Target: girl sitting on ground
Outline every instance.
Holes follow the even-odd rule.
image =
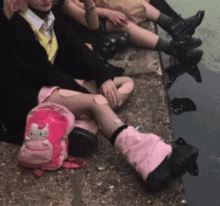
[[[41,90],[42,84],[51,85],[56,85],[66,89],[82,91],[88,93],[97,91],[96,83],[100,89],[100,92],[104,92],[108,96],[109,102],[112,108],[116,108],[122,104],[131,94],[131,91],[126,94],[122,95],[120,101],[118,98],[119,95],[115,85],[119,88],[133,81],[129,77],[115,78],[105,66],[100,61],[92,51],[88,49],[75,33],[70,29],[68,25],[63,29],[56,29],[58,34],[51,33],[45,30],[43,34],[37,30],[31,31],[33,39],[29,38],[30,29],[26,36],[20,33],[13,36],[16,27],[13,23],[9,23],[2,10],[2,14],[4,18],[1,22],[4,27],[2,30],[2,35],[5,31],[4,40],[1,48],[3,65],[0,70],[2,80],[1,83],[1,88],[5,88],[1,93],[2,113],[2,120],[8,130],[14,133],[17,138],[12,138],[11,142],[20,144],[22,143],[25,121],[27,115],[30,110],[38,104],[38,94]],[[8,5],[8,1],[5,1],[5,11],[8,18],[12,17],[15,10],[19,7],[18,2],[23,2],[23,0],[19,1],[14,0],[10,2],[10,6],[18,7],[11,11]],[[17,21],[18,31],[24,31],[29,29],[29,24],[22,18],[21,22]],[[83,81],[77,81],[73,80],[74,77],[87,80],[83,84]],[[43,90],[39,95],[39,99],[41,99],[47,90]],[[13,55],[9,53],[13,53],[17,61],[17,66],[12,59]],[[43,12],[38,15],[48,16]],[[88,90],[80,85],[88,86]],[[60,25],[65,24],[60,19]],[[42,24],[41,29],[46,29]],[[57,37],[58,43],[54,44]],[[19,65],[20,70],[15,69]],[[90,82],[89,80],[95,80],[95,82]],[[58,69],[62,67],[62,72]],[[38,24],[33,28],[39,27]],[[37,23],[41,22],[39,18]],[[38,43],[37,39],[42,41]],[[17,13],[16,16],[21,17]],[[27,58],[29,54],[31,58]],[[75,68],[74,75],[72,73]],[[6,62],[7,58],[10,60]],[[8,25],[10,25],[11,31]]]
[[[103,19],[98,19],[93,17],[96,13],[97,8],[94,7],[94,1],[93,4],[88,4],[85,0],[83,9],[76,5],[73,1],[69,0],[57,0],[53,10],[56,14],[62,16],[66,20],[85,42],[90,43],[90,49],[92,47],[96,53],[100,56],[106,58],[104,59],[112,58],[117,52],[122,51],[127,47],[128,43],[128,38],[126,33],[120,32],[116,34],[105,35],[105,29]]]
[[[172,55],[178,58],[182,63],[197,64],[200,60],[202,56],[203,52],[199,50],[189,50],[199,46],[202,44],[201,40],[196,38],[192,38],[191,36],[196,28],[201,22],[204,15],[204,11],[200,12],[196,15],[185,20],[179,17],[170,17],[162,13],[150,4],[145,0],[134,2],[127,0],[118,1],[110,0],[106,1],[102,0],[95,0],[97,12],[100,17],[107,18],[106,25],[106,32],[112,32],[119,29],[119,30],[126,32],[130,35],[130,41],[136,45],[146,48],[164,52],[167,54]],[[146,20],[150,20],[155,22],[172,36],[173,41],[168,41],[149,31],[138,26],[138,24]],[[73,0],[77,5],[83,8],[83,4],[77,0]]]
[[[113,111],[112,108],[116,108],[122,105],[122,103],[130,97],[134,89],[133,81],[129,78],[115,78],[111,79],[107,72],[100,66],[90,50],[86,47],[63,21],[57,17],[54,23],[54,14],[50,11],[53,5],[53,0],[29,0],[29,8],[24,9],[21,13],[14,16],[12,20],[15,35],[11,48],[11,56],[15,66],[11,70],[11,74],[15,73],[18,81],[26,83],[26,90],[21,91],[19,86],[13,84],[13,90],[15,90],[25,99],[23,107],[32,104],[34,108],[37,98],[40,102],[51,102],[59,104],[66,107],[73,113],[76,118],[83,114],[91,115],[95,120],[101,132],[126,159],[129,164],[136,169],[146,183],[147,188],[156,191],[163,189],[170,181],[173,178],[179,177],[194,168],[198,154],[198,150],[181,139],[176,142],[176,147],[173,148],[169,145],[163,142],[160,137],[153,134],[146,134],[137,132],[134,127],[125,125]],[[102,94],[89,94],[90,86],[85,83],[83,88],[72,78],[94,79],[101,93]],[[29,94],[34,100],[30,101]],[[18,107],[20,112],[22,108]]]
[[[0,71],[2,80],[0,83],[4,85],[0,87],[4,89],[1,94],[2,103],[1,112],[1,122],[7,127],[7,131],[4,135],[4,141],[5,141],[17,144],[21,144],[23,139],[25,120],[30,109],[37,105],[37,94],[39,91],[37,85],[27,84],[26,80],[22,80],[21,75],[16,73],[12,68],[15,67],[10,59],[11,57],[7,51],[10,47],[9,45],[13,44],[12,37],[9,35],[14,33],[13,29],[7,32],[7,28],[2,28],[2,35],[5,31],[5,42],[4,40],[5,47],[1,47],[2,66]],[[97,138],[95,135],[97,132],[96,126],[93,120],[84,119],[84,116],[81,120],[77,118],[77,127],[71,132],[71,136],[75,138],[70,140],[71,145],[77,145],[77,151],[76,146],[71,148],[72,152],[77,155],[90,155],[97,147]],[[112,72],[112,68],[107,67],[90,50],[90,52],[84,51],[84,53],[88,53],[89,57],[85,57],[88,61],[92,62],[91,67],[96,67],[96,72],[102,70],[96,79],[103,82],[106,78],[113,79],[117,74],[116,72]],[[67,87],[71,89],[80,86],[74,81],[72,81],[70,76],[64,77],[64,75],[56,73],[58,79],[51,80],[53,83],[55,80],[57,85],[63,85],[62,87]],[[18,10],[20,6],[25,1],[21,0],[22,1],[11,1],[9,9],[8,1],[4,1],[5,7],[5,16],[9,19],[13,16],[14,12]],[[103,88],[105,91],[108,86],[108,95],[115,94],[111,102],[117,101],[117,94],[116,89],[110,79],[107,84],[103,84]],[[87,81],[83,84],[88,85],[91,93],[97,91],[95,83]],[[124,77],[126,78],[118,78],[115,83],[119,86],[118,84],[124,84],[131,79]],[[77,35],[73,34],[73,38],[80,42],[78,45],[82,46],[82,43]],[[21,59],[27,62],[25,52],[20,54]],[[4,25],[10,25],[7,19],[4,17]],[[69,62],[68,67],[72,69],[73,62]],[[88,67],[85,64],[81,64],[82,68]],[[88,92],[85,88],[79,87],[83,91]],[[46,49],[54,49],[54,46],[50,46]],[[87,74],[89,79],[94,75]],[[27,63],[26,67],[34,63]],[[17,91],[14,90],[15,87],[20,89]],[[27,46],[31,50],[31,44]],[[20,107],[19,111],[16,110]]]
[[[84,3],[85,6],[83,10],[70,0],[57,0],[53,8],[53,12],[60,16],[71,25],[72,29],[77,32],[80,37],[86,44],[89,48],[93,50],[103,64],[108,68],[109,68],[110,72],[118,76],[122,76],[124,69],[121,67],[117,67],[112,65],[107,62],[107,58],[113,57],[117,53],[124,50],[128,44],[128,38],[126,33],[121,32],[116,35],[106,36],[104,34],[104,28],[99,20],[93,0],[85,0]]]

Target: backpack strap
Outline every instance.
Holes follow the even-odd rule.
[[[67,158],[63,163],[62,167],[67,168],[81,168],[86,166],[86,162],[84,160],[77,157],[67,157]]]
[[[45,171],[46,170],[38,169],[33,169],[33,172],[35,176],[42,177],[44,175]]]
[[[84,167],[86,166],[86,162],[84,160],[77,157],[67,157],[67,158],[63,163],[62,167],[67,168],[75,168],[75,169]],[[42,177],[44,175],[45,171],[46,170],[40,169],[33,169],[33,174],[38,177]]]

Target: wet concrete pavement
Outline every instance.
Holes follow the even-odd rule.
[[[156,193],[150,192],[145,189],[142,180],[136,173],[114,149],[110,144],[103,136],[99,135],[99,147],[96,153],[85,159],[87,163],[87,167],[79,170],[72,170],[62,169],[55,171],[47,171],[42,178],[38,178],[34,177],[31,171],[22,167],[18,164],[17,157],[20,147],[10,144],[0,142],[0,205],[3,206],[148,206],[172,206],[170,205],[179,206],[185,205],[186,200],[181,178],[174,181],[167,188],[160,192]],[[125,75],[132,77],[135,83],[135,91],[128,103],[121,108],[117,113],[122,120],[126,123],[136,127],[139,126],[141,132],[152,132],[162,137],[166,143],[173,144],[173,140],[168,103],[167,92],[162,73],[158,53],[138,48],[129,48],[125,54],[116,56],[116,60],[111,60],[114,64],[124,66],[126,70]],[[148,28],[153,29],[153,23],[143,24]]]

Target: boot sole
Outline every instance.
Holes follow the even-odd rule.
[[[171,180],[171,176],[170,175],[172,171],[171,171],[169,167],[169,163],[167,160],[166,162],[162,162],[152,173],[150,173],[146,181],[145,182],[145,187],[149,190],[155,192],[161,191],[163,189],[168,185]]]
[[[192,149],[188,152],[191,154],[186,155],[177,161],[177,162],[171,170],[172,170],[171,174],[171,178],[174,179],[182,176],[186,173],[191,170],[191,169],[195,164],[198,157],[198,153],[199,153],[197,148],[196,147],[192,147]]]
[[[178,34],[176,38],[174,39],[180,41],[182,40],[185,40],[186,39],[189,32],[191,32],[196,29],[197,25],[196,27],[196,24],[194,24],[192,25],[183,31],[182,33]]]
[[[187,50],[194,49],[201,46],[202,45],[202,41],[198,43],[198,44],[190,46],[183,46],[177,43],[177,44],[180,49]]]
[[[183,157],[182,157],[176,161],[176,164],[175,164],[169,168],[166,169],[166,171],[160,171],[160,165],[156,168],[154,172],[150,174],[146,181],[145,186],[151,191],[156,192],[160,191],[169,185],[170,181],[173,179],[175,179],[182,176],[193,168],[195,164],[198,157],[198,149],[194,147],[192,147],[192,149]]]
[[[68,151],[69,155],[74,156],[83,157],[87,157],[91,155],[91,154],[95,152],[98,146],[98,141],[97,136],[85,130],[76,127],[75,129],[74,127],[74,131],[70,133],[69,138],[69,144]],[[72,136],[71,134],[72,133]]]

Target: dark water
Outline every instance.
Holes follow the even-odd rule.
[[[188,174],[184,175],[183,180],[187,198],[187,205],[198,206],[220,206],[220,73],[219,75],[220,67],[220,14],[220,1],[214,0],[210,1],[198,0],[191,1],[187,0],[181,1],[167,0],[175,9],[178,13],[182,13],[184,17],[195,14],[197,10],[202,9],[206,11],[204,20],[193,36],[202,38],[203,44],[199,49],[204,50],[204,55],[197,68],[193,68],[187,69],[178,67],[174,68],[169,67],[165,74],[169,76],[168,87],[168,93],[171,104],[172,117],[171,117],[174,137],[175,141],[179,137],[183,137],[187,142],[196,146],[199,150],[198,164],[199,170],[199,177],[193,177]],[[163,62],[165,67],[169,66],[169,57],[162,54]],[[165,34],[159,28],[159,34]]]
[[[219,108],[220,102],[219,94],[220,90],[219,75],[206,70],[199,64],[199,69],[201,73],[202,81],[201,83],[197,83],[190,75],[184,74],[177,79],[170,88],[168,93],[170,100],[177,98],[186,98],[190,100],[191,105],[187,103],[185,106],[188,110],[183,109],[182,114],[172,114],[172,123],[174,139],[182,137],[189,143],[195,145],[199,150],[198,164],[199,170],[199,177],[192,177],[188,174],[183,177],[184,186],[186,190],[187,200],[188,205],[199,205],[206,206],[210,205],[214,206],[220,205],[220,197],[219,193],[220,185],[220,152],[219,148],[220,142],[219,116],[220,110]]]

